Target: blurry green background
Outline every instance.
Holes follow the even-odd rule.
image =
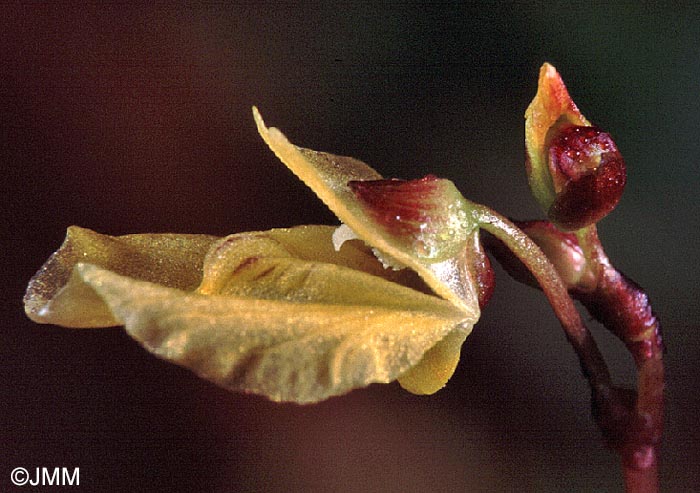
[[[523,167],[523,112],[535,92],[539,66],[546,60],[557,66],[584,115],[614,136],[628,164],[628,187],[619,208],[599,225],[603,243],[616,265],[647,289],[663,322],[668,349],[668,416],[663,468],[664,491],[700,491],[698,271],[700,117],[700,8],[692,3],[614,3],[270,2],[125,3],[4,3],[0,15],[0,162],[2,166],[2,326],[0,402],[0,490],[14,491],[8,477],[13,467],[80,467],[81,487],[70,491],[620,491],[617,457],[604,448],[589,415],[588,391],[573,354],[542,294],[513,282],[498,269],[496,295],[465,345],[458,371],[447,387],[431,398],[411,396],[396,385],[376,386],[313,406],[278,405],[257,397],[229,393],[153,357],[117,329],[77,331],[33,324],[24,317],[21,300],[27,281],[62,240],[67,226],[75,224],[109,234],[152,232],[227,233],[309,223],[337,223],[334,217],[269,151],[254,130],[250,106],[258,105],[268,124],[280,127],[297,145],[362,158],[386,176],[414,178],[430,173],[452,179],[466,196],[519,219],[541,216],[529,194]],[[620,382],[634,383],[632,364],[618,343],[592,324]]]

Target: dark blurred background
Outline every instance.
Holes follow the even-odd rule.
[[[664,491],[700,491],[698,274],[700,87],[700,8],[692,3],[617,2],[613,3],[271,2],[165,2],[3,3],[0,12],[0,162],[2,166],[2,323],[0,403],[0,490],[15,492],[8,478],[13,467],[80,467],[80,491],[447,491],[621,491],[617,457],[603,446],[589,414],[588,390],[573,353],[541,293],[514,283],[499,269],[495,296],[463,348],[461,365],[447,387],[432,397],[414,397],[394,385],[372,387],[313,406],[279,405],[257,397],[229,393],[149,355],[119,329],[77,331],[34,324],[24,317],[21,301],[27,281],[63,240],[66,227],[75,224],[109,234],[148,232],[227,233],[309,223],[336,224],[336,219],[269,151],[255,132],[250,107],[257,104],[269,125],[278,126],[298,145],[362,158],[387,176],[414,178],[430,173],[452,179],[466,196],[517,218],[541,217],[525,183],[522,114],[535,92],[539,66],[546,60],[557,66],[584,115],[612,134],[628,162],[628,187],[619,208],[599,225],[603,242],[616,265],[646,287],[663,322],[668,349],[668,419],[662,471]],[[619,382],[634,383],[632,363],[618,343],[592,324]]]

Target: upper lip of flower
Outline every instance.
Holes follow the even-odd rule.
[[[353,182],[393,183],[381,181],[383,177],[363,162],[353,158],[328,154],[301,148],[291,144],[279,130],[266,126],[258,110],[254,107],[253,112],[259,133],[281,161],[318,195],[321,200],[334,212],[341,222],[351,228],[360,239],[401,265],[405,265],[418,273],[435,293],[461,309],[469,319],[477,320],[480,313],[478,305],[476,288],[470,274],[462,251],[454,251],[446,258],[433,259],[419,256],[403,242],[402,238],[391,234],[382,223],[377,222],[367,205],[355,191],[359,188],[374,187],[372,193],[376,192],[376,185],[348,185]],[[450,188],[448,194],[456,194],[467,202],[448,180],[440,180],[440,186]],[[464,235],[477,225],[464,213]],[[434,186],[436,182],[431,178],[421,183],[417,179],[411,186]]]

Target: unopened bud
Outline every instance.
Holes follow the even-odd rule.
[[[626,181],[625,163],[610,135],[592,126],[580,112],[570,96],[559,74],[553,66],[545,63],[540,72],[538,91],[526,113],[526,166],[530,187],[534,196],[548,215],[550,220],[563,230],[573,231],[595,223],[611,212],[620,200]]]
[[[548,162],[556,196],[548,211],[549,218],[564,230],[575,230],[597,222],[613,210],[621,198],[626,182],[626,170],[624,161],[610,135],[595,127],[567,125],[561,128],[550,142],[548,149]]]

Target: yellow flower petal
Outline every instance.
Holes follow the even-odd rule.
[[[79,264],[77,271],[83,281],[103,299],[117,320],[125,324],[127,332],[155,354],[191,369],[203,377],[233,390],[262,394],[274,400],[304,402],[313,402],[376,382],[384,383],[392,381],[418,363],[426,352],[463,321],[463,315],[450,304],[435,297],[421,294],[377,277],[337,266],[318,275],[331,276],[316,294],[300,280],[304,278],[304,266],[292,261],[291,279],[266,273],[274,262],[269,262],[265,269],[246,281],[255,285],[255,276],[270,294],[269,299],[247,296],[194,294],[133,279],[87,264]],[[359,293],[366,288],[387,295],[365,300]],[[279,261],[278,268],[286,272],[290,269],[289,261]],[[318,265],[306,265],[306,272],[316,270]],[[274,299],[283,290],[285,299]],[[340,275],[332,269],[347,270]]]
[[[445,300],[412,288],[428,289],[414,272],[385,270],[363,242],[349,240],[336,253],[331,242],[333,227],[312,226],[253,233],[245,233],[221,239],[206,236],[136,235],[115,238],[72,227],[65,242],[33,279],[27,294],[27,311],[38,321],[75,327],[124,325],[128,333],[156,355],[186,367],[205,378],[232,390],[257,393],[279,401],[314,402],[370,384],[392,382],[415,366],[427,364],[436,369],[433,355],[457,332],[464,339],[474,323],[457,307]],[[445,372],[437,369],[432,386],[444,386]],[[426,373],[422,379],[430,385],[430,375]]]
[[[26,313],[34,322],[54,324],[69,327],[102,327],[119,325],[101,300],[81,282],[72,275],[73,268],[77,262],[91,263],[127,276],[185,290],[194,290],[202,280],[202,267],[206,253],[217,237],[205,235],[139,234],[114,237],[100,234],[88,229],[72,226],[68,230],[64,243],[47,261],[29,283],[24,300]]]
[[[404,245],[382,229],[367,211],[365,206],[348,186],[349,182],[382,179],[379,174],[366,164],[356,159],[319,152],[295,146],[276,128],[267,128],[258,111],[254,108],[254,116],[260,134],[279,159],[316,193],[327,206],[366,243],[391,259],[393,263],[406,266],[417,272],[434,292],[460,308],[473,324],[480,315],[474,281],[471,276],[463,252],[446,259],[438,261],[424,258],[406,249]],[[465,237],[477,223],[470,224],[470,217],[462,217]]]
[[[459,362],[462,345],[469,334],[460,327],[451,332],[428,351],[424,355],[420,363],[410,369],[398,378],[400,385],[405,389],[415,394],[422,395],[430,395],[443,388],[452,376]]]

